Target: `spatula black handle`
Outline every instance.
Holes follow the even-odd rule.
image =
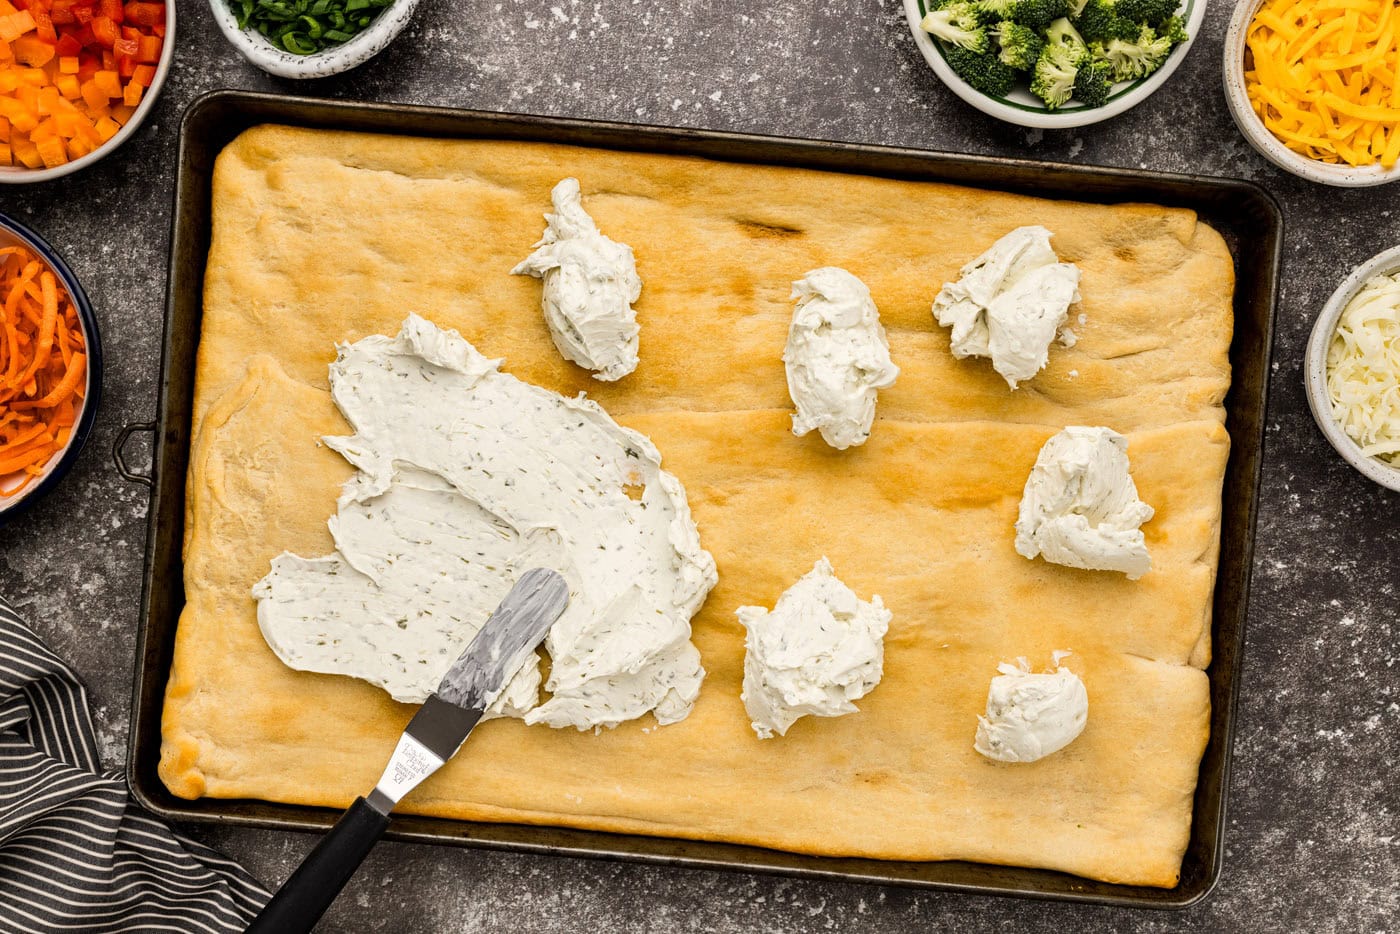
[[[271,899],[248,929],[249,934],[297,934],[310,931],[335,899],[390,823],[390,818],[373,807],[363,797],[359,797]]]

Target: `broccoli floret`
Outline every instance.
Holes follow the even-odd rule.
[[[1189,38],[1183,18],[1178,15],[1173,15],[1166,20],[1158,30],[1159,35],[1165,37],[1171,44],[1173,48],[1185,42]]]
[[[987,26],[992,26],[1004,20],[1011,19],[1021,0],[974,0],[973,5],[980,23]]]
[[[1008,66],[1019,71],[1032,71],[1045,43],[1034,30],[1011,21],[1002,21],[992,31],[1000,46],[999,59]]]
[[[1106,43],[1096,43],[1091,50],[1094,58],[1107,62],[1113,67],[1116,80],[1122,81],[1145,77],[1159,68],[1171,50],[1172,44],[1168,38],[1158,36],[1151,27],[1143,26],[1136,40],[1113,39]]]
[[[1017,22],[1033,29],[1042,30],[1055,20],[1067,16],[1069,9],[1069,0],[1021,0],[1011,17]]]
[[[980,53],[989,51],[990,40],[985,29],[979,21],[975,10],[969,2],[954,2],[926,14],[920,25],[923,30],[951,45]]]
[[[988,52],[975,52],[959,46],[954,46],[945,52],[945,59],[956,74],[978,91],[993,97],[1002,97],[1010,91],[1015,81],[1015,72],[995,55]]]
[[[1158,25],[1177,12],[1181,0],[1117,0],[1116,5],[1118,14],[1125,19],[1139,24]]]
[[[1089,61],[1081,65],[1076,74],[1073,87],[1073,99],[1090,108],[1101,107],[1106,103],[1112,88],[1114,76],[1114,69],[1109,63],[1101,61]]]
[[[1136,37],[1141,25],[1125,19],[1118,14],[1115,0],[1087,0],[1074,23],[1086,42],[1106,42],[1114,38],[1131,39]]]
[[[1036,63],[1030,87],[1031,91],[1044,102],[1048,110],[1054,111],[1064,104],[1072,95],[1079,66],[1087,62],[1087,57],[1083,52],[1064,45],[1047,44]]]
[[[1068,19],[1062,17],[1052,22],[1046,30],[1045,41],[1047,45],[1057,45],[1064,46],[1081,53],[1087,51],[1087,45],[1084,39]]]
[[[1070,0],[1069,5],[1069,9],[1067,14],[1071,19],[1075,19],[1081,15],[1089,0]]]

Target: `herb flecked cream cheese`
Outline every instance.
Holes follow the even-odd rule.
[[[570,604],[545,641],[551,660],[547,700],[539,704],[540,671],[533,659],[512,679],[493,711],[535,723],[582,729],[610,726],[651,713],[664,725],[687,717],[705,676],[689,625],[717,578],[714,561],[702,547],[682,486],[660,467],[660,455],[647,437],[616,424],[598,405],[583,398],[569,399],[506,374],[458,334],[411,314],[396,338],[377,335],[341,346],[329,373],[333,399],[355,433],[324,440],[358,470],[345,486],[329,524],[337,549],[316,559],[282,553],[254,589],[262,634],[281,660],[295,669],[356,676],[380,686],[400,702],[424,701],[520,573],[536,565],[556,569],[570,582]]]
[[[565,177],[552,191],[553,214],[546,214],[547,227],[531,255],[512,269],[512,274],[533,276],[543,279],[542,310],[555,345],[565,358],[592,372],[595,379],[612,382],[634,371],[639,361],[639,328],[632,305],[639,297],[642,285],[631,248],[603,235],[582,205],[579,181]]]
[[[747,631],[742,698],[754,729],[761,740],[784,734],[796,720],[806,715],[834,717],[857,712],[854,701],[867,695],[879,682],[883,673],[883,641],[892,615],[877,595],[864,602],[836,576],[830,563],[825,557],[780,596],[773,610],[751,606],[738,607],[737,616]]]

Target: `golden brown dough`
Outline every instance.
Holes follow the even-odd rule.
[[[1173,886],[1178,875],[1208,723],[1209,618],[1227,443],[1221,401],[1228,386],[1232,263],[1220,237],[1185,210],[1052,202],[938,185],[537,144],[418,140],[264,127],[244,133],[218,158],[189,481],[185,607],[165,709],[161,775],[174,793],[342,806],[372,785],[411,710],[365,682],[286,669],[262,642],[249,589],[280,550],[319,555],[332,547],[324,523],[351,468],[316,441],[345,430],[326,389],[334,342],[395,331],[409,309],[462,333],[516,376],[568,394],[585,389],[622,422],[649,435],[687,489],[704,544],[719,562],[720,581],[693,626],[709,677],[693,714],[659,730],[648,718],[596,736],[494,720],[479,727],[466,751],[404,803],[413,812],[723,840],[829,855],[972,860],[1054,868],[1111,881]],[[743,641],[734,608],[769,604],[823,553],[858,594],[879,593],[893,612],[883,681],[851,717],[800,720],[783,740],[758,742],[739,702]],[[1084,270],[1077,346],[1052,349],[1049,368],[1013,394],[985,360],[953,360],[928,308],[941,282],[1008,229],[1036,222],[1051,228],[1058,253]],[[1155,565],[1141,581],[1022,560],[1011,544],[1019,493],[1041,443],[1065,424],[1104,424],[1128,435],[1135,483],[1158,514],[1144,528]],[[580,177],[589,211],[611,237],[634,247],[643,281],[641,367],[618,384],[601,385],[557,355],[538,310],[538,282],[506,274],[537,238],[550,187],[566,173]],[[843,265],[870,285],[903,374],[881,397],[871,442],[846,453],[791,434],[781,356],[793,278],[826,264]],[[972,750],[973,731],[997,662],[1022,654],[1040,666],[1066,647],[1091,696],[1088,728],[1067,750],[1028,766],[990,763]]]

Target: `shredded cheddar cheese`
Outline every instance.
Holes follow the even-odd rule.
[[[1246,86],[1252,106],[1266,127],[1290,149],[1314,160],[1334,164],[1395,166],[1400,159],[1400,0],[1268,0],[1257,12],[1247,32]]]

